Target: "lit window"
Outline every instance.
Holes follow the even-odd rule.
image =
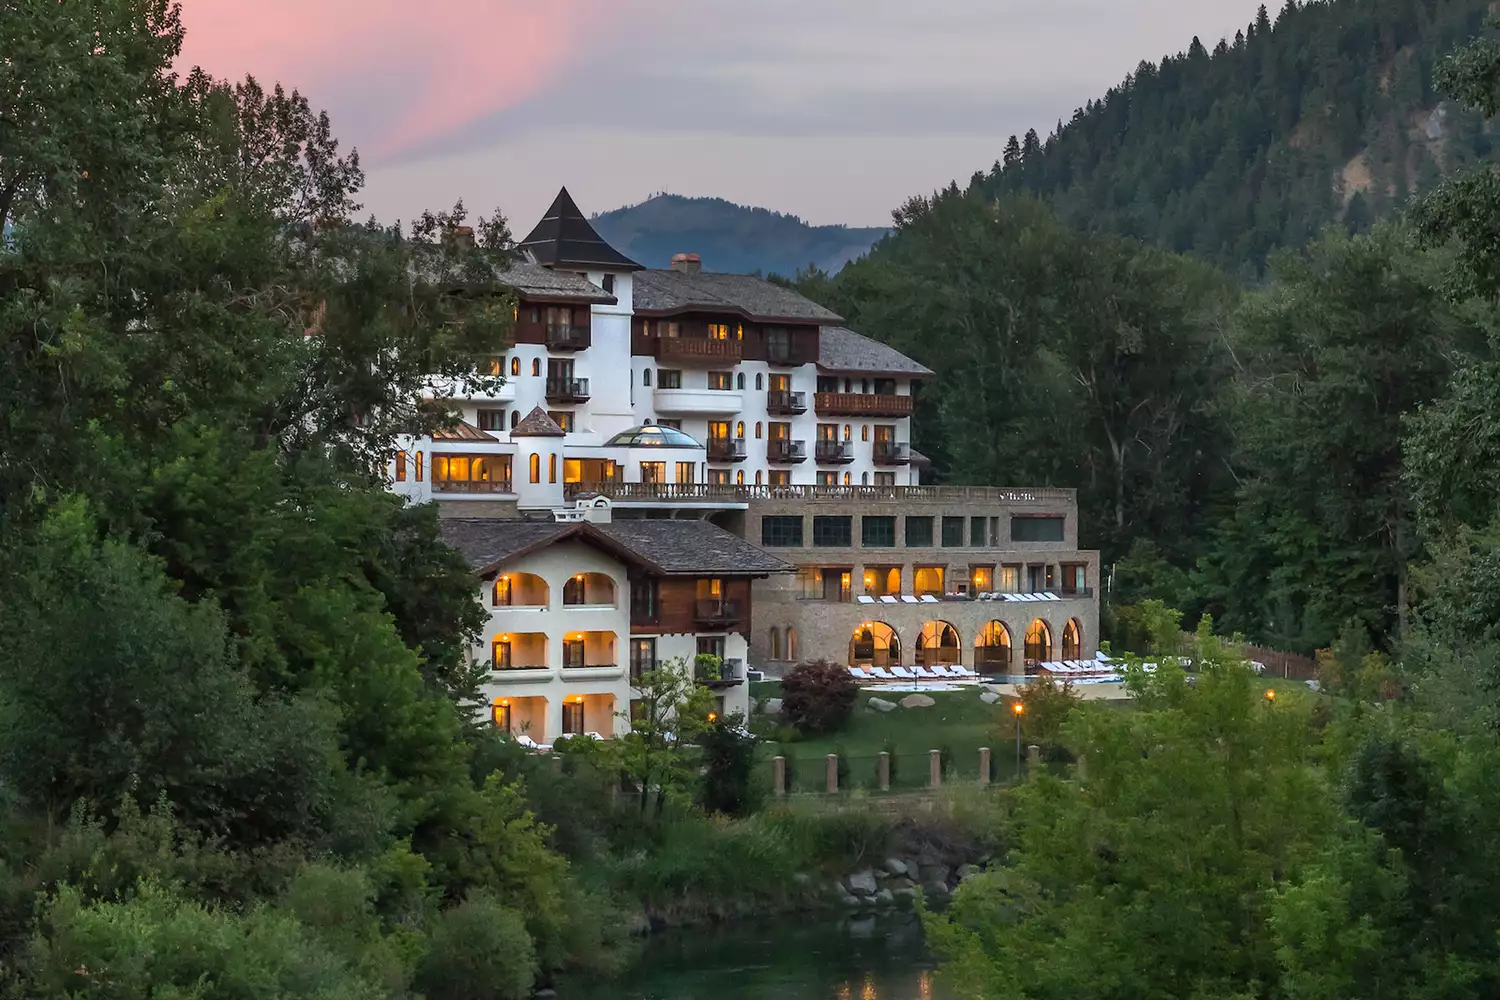
[[[532,362],[532,368],[531,373],[533,377],[539,377],[541,374],[541,362],[539,358],[535,358]]]
[[[512,357],[510,364],[510,374],[513,376],[520,376],[520,361],[519,357]]]
[[[529,481],[533,484],[540,484],[540,456],[536,453],[531,453],[529,460]]]
[[[415,470],[415,481],[419,483],[423,481],[423,452],[417,451],[415,455],[414,472]]]
[[[557,456],[555,453],[548,456],[548,479],[549,483],[553,484],[557,483]]]
[[[407,474],[406,465],[406,455],[404,451],[397,451],[395,458],[395,480],[398,482],[405,482]]]
[[[754,433],[757,440],[762,439],[762,423],[758,421],[755,425]]]

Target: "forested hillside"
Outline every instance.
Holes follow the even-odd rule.
[[[693,198],[661,193],[644,202],[595,216],[592,223],[604,238],[628,256],[649,267],[666,267],[675,253],[700,253],[705,270],[727,273],[791,273],[811,265],[833,273],[863,253],[889,230],[881,228],[851,228],[840,225],[812,226],[795,216],[735,204],[719,198]]]
[[[1274,247],[1304,245],[1332,221],[1360,231],[1434,185],[1444,175],[1491,156],[1495,137],[1478,115],[1436,92],[1433,69],[1446,51],[1482,30],[1489,0],[1335,0],[1299,4],[1292,0],[1272,20],[1264,8],[1247,28],[1210,49],[1195,36],[1185,52],[1147,63],[1100,99],[1090,102],[1043,141],[1033,132],[1011,139],[993,170],[975,182],[986,196],[1027,193],[1042,197],[1071,226],[1128,235],[1203,257],[1242,278],[1258,276]]]

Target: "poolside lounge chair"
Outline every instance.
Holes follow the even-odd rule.
[[[923,594],[920,598],[921,603],[939,603],[938,598],[931,594]]]
[[[898,666],[894,666],[889,670],[896,678],[904,680],[912,680],[916,677],[906,667]]]
[[[879,599],[880,603],[887,604],[895,604],[899,603],[897,597],[890,595],[882,595]]]
[[[911,595],[906,595],[902,594],[900,598],[903,603],[914,604],[919,603],[918,598]]]
[[[971,678],[976,675],[966,667],[960,664],[949,666],[950,676],[957,678]]]
[[[876,599],[868,595],[857,595],[857,602],[863,604],[874,604]]]
[[[954,675],[950,675],[948,666],[940,664],[935,664],[928,668],[937,678],[947,678]]]
[[[858,680],[867,680],[869,676],[863,668],[854,666],[848,666],[848,672]]]
[[[879,680],[888,681],[895,679],[885,668],[875,666],[867,668],[869,673]]]

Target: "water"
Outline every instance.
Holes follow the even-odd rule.
[[[953,995],[936,981],[933,962],[923,946],[921,926],[913,915],[903,915],[854,921],[826,915],[790,915],[778,921],[676,931],[650,939],[639,958],[620,980],[595,984],[571,983],[559,989],[559,1000],[953,1000]]]

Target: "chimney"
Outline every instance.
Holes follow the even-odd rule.
[[[670,266],[671,270],[687,274],[696,274],[701,272],[701,259],[698,253],[678,253],[671,258]]]

